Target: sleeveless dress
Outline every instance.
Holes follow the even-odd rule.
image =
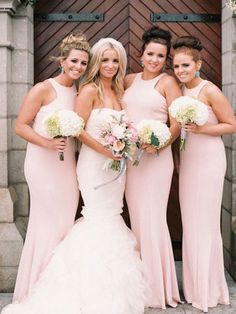
[[[187,302],[207,313],[209,307],[213,307],[218,304],[229,304],[229,295],[224,273],[223,252],[222,240],[220,228],[221,210],[221,205],[223,189],[224,177],[226,169],[226,161],[224,145],[220,136],[214,136],[199,134],[194,134],[189,132],[187,135],[185,150],[180,153],[179,187],[181,211],[183,227],[183,282],[184,294]],[[191,96],[198,97],[201,90],[208,82],[204,80],[195,88],[189,89],[183,86],[183,94]],[[208,106],[209,114],[208,124],[217,124],[218,120],[210,106]]]
[[[127,181],[125,194],[130,216],[132,230],[137,238],[141,254],[141,258],[144,264],[145,270],[145,275],[149,288],[148,306],[161,308],[165,309],[167,304],[174,308],[180,300],[173,255],[170,237],[166,219],[168,198],[170,190],[173,171],[173,163],[171,147],[169,146],[161,151],[158,155],[144,154],[138,166],[129,165],[127,173]],[[135,124],[139,123],[142,119],[155,119],[160,121],[166,123],[168,119],[168,110],[166,100],[155,88],[156,84],[164,74],[164,73],[153,79],[144,81],[141,77],[142,73],[138,73],[135,78],[132,84],[125,92],[123,99],[124,106],[128,116]]]
[[[116,176],[116,171],[103,169],[107,158],[85,145],[82,145],[77,166],[77,171],[80,183],[80,187],[85,206],[82,211],[83,217],[78,220],[65,238],[57,247],[52,258],[29,297],[19,304],[15,303],[8,306],[3,310],[2,314],[134,314],[144,314],[145,292],[145,286],[143,278],[141,261],[137,250],[135,237],[125,224],[120,214],[122,212],[125,175],[118,180],[95,190],[98,185],[111,180]],[[86,131],[98,140],[103,125],[110,121],[111,115],[120,115],[121,112],[106,108],[93,110],[86,124]]]
[[[64,153],[64,161],[60,161],[57,152],[28,142],[26,153],[24,171],[30,194],[30,211],[28,227],[19,267],[15,288],[13,300],[18,301],[25,297],[32,288],[38,277],[49,261],[51,254],[56,245],[62,240],[74,223],[75,216],[78,204],[79,194],[76,172],[75,147],[74,139],[68,138],[66,150]],[[41,107],[34,120],[33,129],[39,134],[45,137],[48,137],[43,128],[43,119],[48,115],[59,109],[64,109],[73,110],[76,96],[76,90],[75,86],[69,87],[62,86],[53,79],[48,79],[57,93],[57,98],[47,105]]]

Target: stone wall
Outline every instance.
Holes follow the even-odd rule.
[[[225,180],[222,210],[222,228],[224,247],[225,264],[227,269],[236,281],[236,134],[230,136],[224,136],[224,141],[226,149],[227,163],[228,165]],[[233,107],[236,114],[236,14],[231,11],[230,9],[225,6],[225,0],[221,1],[223,6],[222,17],[222,78],[223,92],[229,100]]]
[[[19,232],[19,228],[16,227],[15,221],[19,221],[16,217],[23,217],[28,215],[28,192],[23,173],[23,165],[26,143],[14,134],[14,124],[23,97],[33,82],[33,13],[32,9],[21,4],[20,0],[0,0],[0,88],[0,170],[0,292],[12,291],[13,289],[23,243],[22,237]]]

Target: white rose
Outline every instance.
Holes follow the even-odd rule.
[[[112,128],[111,132],[113,136],[119,139],[121,139],[125,137],[125,128],[119,125],[116,125]]]

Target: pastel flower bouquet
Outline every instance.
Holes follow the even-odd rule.
[[[97,189],[113,182],[120,178],[124,174],[126,170],[127,164],[127,159],[132,160],[132,156],[137,148],[138,134],[132,122],[128,118],[125,114],[121,114],[120,116],[112,115],[110,121],[103,125],[100,136],[101,142],[105,147],[112,151],[113,155],[122,159],[118,160],[108,159],[104,165],[104,169],[111,169],[118,172],[117,176],[111,180],[94,187],[94,189]]]
[[[171,138],[171,133],[167,125],[164,123],[160,121],[156,120],[143,120],[135,127],[137,127],[138,135],[139,141],[138,139],[139,147],[141,147],[143,143],[144,144],[149,144],[156,148],[157,150],[157,155],[159,149],[167,145]],[[138,166],[139,163],[143,155],[144,151],[142,148],[137,158],[134,162],[133,165]]]
[[[184,150],[185,149],[187,134],[183,127],[184,126],[191,123],[194,123],[199,126],[203,125],[207,122],[209,114],[207,106],[204,103],[193,97],[187,96],[181,96],[177,98],[171,103],[171,104],[169,108],[169,112],[171,116],[175,118],[180,125],[182,126],[181,131],[181,135],[180,150]]]
[[[101,142],[105,147],[112,151],[113,155],[117,157],[121,157],[123,159],[131,159],[137,146],[138,137],[138,133],[133,124],[126,115],[122,114],[119,116],[111,115],[112,120],[105,124],[102,129],[100,134]],[[121,160],[109,160],[109,168],[115,171],[121,171]]]
[[[55,112],[47,116],[43,121],[43,126],[45,131],[48,135],[48,136],[52,138],[69,137],[75,137],[79,136],[82,131],[84,127],[84,120],[80,117],[73,111],[64,109]],[[64,154],[63,152],[59,152],[59,159],[63,161],[64,159]]]

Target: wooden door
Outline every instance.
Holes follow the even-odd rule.
[[[80,30],[84,32],[91,45],[102,37],[112,37],[122,42],[128,54],[128,72],[136,72],[141,71],[140,60],[141,37],[144,30],[154,24],[171,31],[174,40],[177,36],[188,35],[193,35],[199,37],[204,46],[203,57],[202,77],[212,81],[221,87],[221,25],[220,21],[212,22],[215,18],[220,17],[221,11],[221,0],[215,0],[108,0],[101,1],[97,0],[84,0],[80,1],[74,0],[69,0],[65,1],[59,0],[50,1],[44,0],[39,0],[34,11],[37,16],[34,30],[35,42],[35,83],[51,76],[55,76],[58,72],[56,65],[48,60],[50,55],[56,55],[58,44],[67,34]],[[181,218],[178,197],[178,175],[175,169],[168,207],[168,223],[170,231],[176,259],[181,259],[181,239],[182,235]],[[103,14],[104,21],[82,21],[84,22],[73,21],[73,15],[69,13],[90,14]],[[52,13],[57,15],[57,13],[64,14],[65,21],[53,21]],[[125,221],[129,224],[127,208],[124,215]],[[159,22],[152,22],[153,17]],[[37,20],[41,15],[41,21]],[[172,19],[171,23],[167,19]]]

